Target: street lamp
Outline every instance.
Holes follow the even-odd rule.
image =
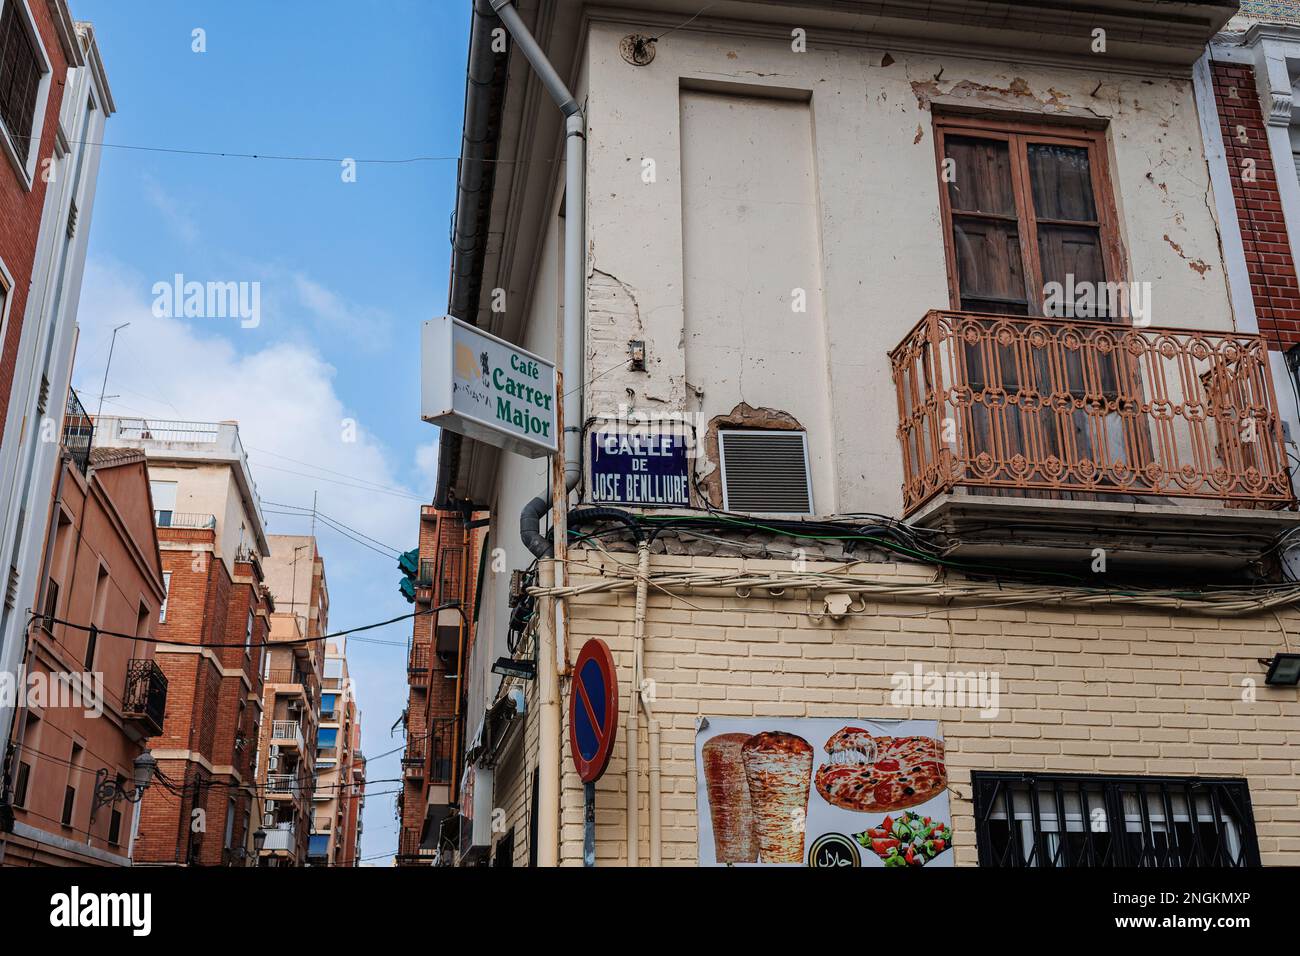
[[[91,818],[93,822],[95,812],[99,807],[116,803],[120,798],[132,803],[138,803],[151,784],[157,771],[157,762],[150,750],[144,750],[133,762],[135,788],[129,790],[118,783],[116,779],[109,780],[110,771],[107,767],[97,770]]]
[[[254,866],[261,867],[261,854],[265,846],[267,838],[267,833],[264,829],[260,828],[253,833],[253,841],[256,860]]]

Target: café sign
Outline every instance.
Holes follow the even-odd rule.
[[[533,459],[557,451],[556,420],[557,393],[555,366],[550,362],[448,315],[424,322],[422,333],[421,417],[426,422]]]

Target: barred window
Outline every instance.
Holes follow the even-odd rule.
[[[972,776],[980,866],[998,867],[1244,867],[1261,865],[1247,783],[1243,780],[1199,778],[1021,774],[974,772]]]
[[[19,2],[7,2],[0,16],[0,117],[21,160],[25,163],[30,155],[33,124],[39,88],[43,70],[42,62],[28,29]]]

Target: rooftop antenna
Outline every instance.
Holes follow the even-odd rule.
[[[116,340],[117,335],[119,331],[129,326],[131,322],[127,322],[118,326],[113,329],[109,353],[107,358],[96,417],[97,421],[102,415],[102,407],[105,399],[106,385]]]

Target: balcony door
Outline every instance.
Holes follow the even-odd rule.
[[[968,386],[963,457],[1004,478],[1019,473],[1033,479],[1061,467],[1060,484],[1080,483],[1082,475],[1138,466],[1148,443],[1138,416],[1123,414],[1141,386],[1111,351],[1089,347],[1088,322],[1118,322],[1113,299],[1098,295],[1086,315],[1076,309],[1073,291],[1088,285],[1096,291],[1123,278],[1103,137],[1097,130],[995,121],[965,116],[935,117],[951,301],[954,309],[982,316],[963,320],[952,359],[962,365],[955,380]],[[1034,322],[1043,317],[1078,321],[1084,336],[1064,335],[1062,326]],[[1061,293],[1048,294],[1055,282]]]

